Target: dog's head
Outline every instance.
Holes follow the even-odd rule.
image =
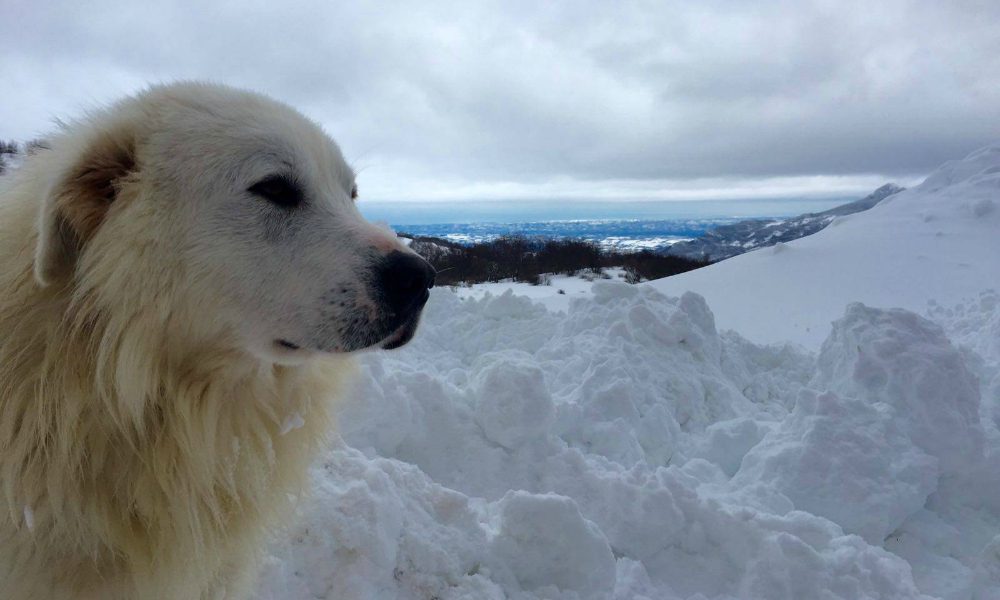
[[[42,208],[35,264],[36,279],[44,285],[62,283],[86,287],[108,305],[130,301],[150,304],[140,309],[161,312],[165,321],[177,312],[198,323],[187,327],[225,331],[256,356],[278,362],[294,362],[315,353],[348,352],[373,347],[394,348],[405,344],[413,335],[434,279],[434,269],[400,242],[392,232],[367,222],[357,210],[355,176],[335,143],[316,125],[288,106],[259,95],[215,85],[179,84],[157,87],[70,126],[52,143],[57,175]]]

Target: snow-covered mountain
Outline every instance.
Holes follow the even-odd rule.
[[[813,234],[825,228],[836,218],[868,210],[886,198],[905,189],[892,183],[887,183],[864,198],[838,206],[822,212],[805,214],[788,219],[751,219],[716,227],[695,239],[674,244],[666,248],[666,253],[694,259],[722,260],[760,248],[788,242]]]
[[[358,383],[340,411],[340,436],[314,468],[315,494],[302,502],[297,522],[271,549],[258,589],[261,599],[768,600],[997,600],[1000,590],[1000,294],[984,290],[1000,283],[1000,155],[999,144],[944,166],[918,187],[893,196],[868,211],[841,218],[816,235],[747,254],[682,276],[636,285],[601,281],[559,310],[509,292],[464,300],[448,289],[435,289],[419,334],[403,351],[364,355]],[[753,340],[800,342],[760,345],[736,332],[747,332]]]
[[[892,195],[868,211],[836,218],[830,226],[815,234],[790,243],[757,250],[702,269],[650,283],[660,291],[672,296],[692,290],[706,297],[720,326],[736,330],[756,342],[794,341],[817,349],[829,332],[829,323],[843,314],[843,308],[853,300],[884,307],[900,307],[923,313],[931,300],[949,306],[975,296],[985,288],[1000,288],[1000,144],[977,151],[964,159],[946,163],[917,187]]]

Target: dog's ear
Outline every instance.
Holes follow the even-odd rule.
[[[38,220],[38,237],[35,255],[34,274],[37,281],[44,286],[71,275],[75,267],[79,253],[101,224],[112,204],[118,199],[125,179],[136,170],[136,138],[134,128],[121,123],[100,131],[95,131],[73,152],[75,159],[58,175],[43,201]]]

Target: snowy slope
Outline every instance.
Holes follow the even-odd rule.
[[[928,270],[923,279],[898,278],[896,304],[925,298],[951,283],[965,285],[920,316],[912,312],[845,302],[820,325],[825,341],[817,354],[794,345],[755,345],[734,332],[719,332],[709,303],[693,292],[670,298],[660,292],[663,282],[634,286],[605,280],[558,312],[512,292],[464,299],[447,289],[434,290],[421,331],[403,351],[364,355],[357,386],[340,410],[340,436],[314,468],[315,493],[301,501],[296,523],[271,547],[258,588],[261,599],[608,599],[705,600],[896,599],[997,600],[1000,589],[1000,297],[961,272]],[[995,240],[1000,228],[989,187],[1000,169],[1000,147],[948,166],[915,191],[816,236],[834,235],[872,247],[825,257],[822,246],[740,258],[703,270],[729,277],[724,265],[743,260],[765,279],[787,255],[811,255],[828,277],[813,282],[815,294],[866,293],[853,279],[870,272],[912,274],[925,260],[905,251],[933,243],[937,228],[957,241],[939,245],[935,264],[962,260],[971,274],[996,273]],[[779,311],[795,308],[787,296],[792,283],[756,288]],[[743,311],[728,324],[737,329],[756,327],[757,312]],[[883,264],[859,264],[856,257],[879,251]],[[868,230],[893,224],[893,235],[877,237]],[[962,303],[947,300],[976,288]],[[892,236],[902,249],[881,243]]]
[[[990,287],[1000,287],[1000,144],[977,151],[964,159],[947,163],[916,187],[891,196],[868,211],[836,219],[829,227],[807,238],[738,256],[707,268],[660,280],[649,284],[670,296],[690,290],[705,296],[722,328],[734,328],[754,342],[794,341],[816,349],[828,334],[830,322],[842,314],[845,304],[856,300],[875,306],[894,306],[924,313],[929,300],[951,305]]]
[[[905,189],[889,182],[864,198],[838,206],[822,212],[805,214],[790,218],[774,220],[751,219],[717,227],[708,231],[702,236],[689,241],[680,242],[670,246],[668,253],[694,259],[708,258],[714,262],[733,257],[759,248],[772,246],[778,243],[786,243],[814,234],[828,226],[835,218],[849,215],[868,210],[886,198]]]

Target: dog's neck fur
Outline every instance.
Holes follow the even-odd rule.
[[[99,291],[78,286],[75,277],[42,289],[32,277],[32,239],[24,233],[27,217],[4,209],[3,245],[23,258],[19,272],[0,273],[0,283],[6,291],[0,301],[0,480],[4,483],[0,534],[23,537],[22,549],[32,549],[31,539],[48,539],[44,546],[66,548],[62,562],[45,566],[67,588],[80,589],[115,581],[124,595],[146,598],[199,596],[215,579],[233,579],[226,564],[214,564],[212,558],[255,547],[287,495],[299,491],[310,458],[330,427],[329,406],[335,381],[342,380],[344,363],[325,364],[315,361],[291,368],[268,364],[238,350],[225,339],[187,336],[186,315],[167,312],[150,297],[110,308],[102,305]],[[189,581],[153,581],[154,566],[172,561],[191,574]],[[53,557],[1,556],[0,577],[17,577],[17,565]],[[283,433],[283,421],[296,412],[304,417],[304,427]],[[103,556],[99,563],[78,564],[78,556]],[[9,236],[16,236],[21,247],[14,250]],[[62,406],[45,406],[55,398]]]

